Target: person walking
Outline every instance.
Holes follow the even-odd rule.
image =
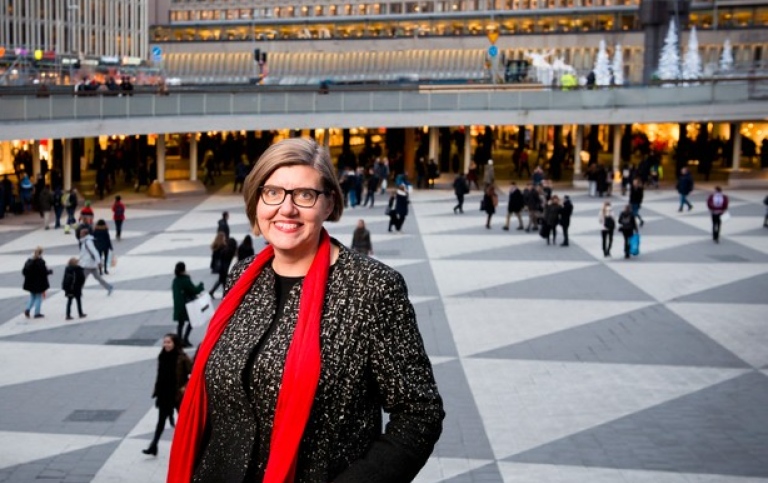
[[[510,219],[513,214],[518,218],[518,226],[517,230],[524,230],[524,225],[521,212],[525,206],[524,198],[522,193],[515,182],[512,182],[508,200],[508,207],[505,224],[502,229],[508,232],[510,224]]]
[[[454,192],[457,199],[457,205],[453,207],[454,214],[463,213],[464,196],[470,191],[469,184],[463,172],[460,172],[454,180],[453,185]]]
[[[528,226],[526,228],[526,232],[536,231],[538,230],[539,218],[543,210],[543,202],[541,194],[538,187],[530,183],[529,183],[523,194],[527,206],[529,218]]]
[[[218,278],[209,292],[212,299],[215,299],[215,291],[220,285],[222,288],[223,295],[225,290],[227,277],[232,261],[236,255],[238,246],[236,240],[230,236],[220,250],[219,259]]]
[[[64,232],[67,235],[70,231],[70,230],[75,228],[77,220],[76,221],[75,214],[78,203],[77,189],[71,188],[68,195],[66,199],[66,203],[64,207],[67,213],[67,220]]]
[[[370,208],[374,208],[375,195],[378,189],[379,183],[380,181],[373,168],[368,170],[368,176],[365,182],[366,184],[366,194],[363,206],[368,206],[370,200]]]
[[[79,318],[84,318],[88,315],[83,312],[81,299],[82,295],[82,289],[84,285],[86,277],[83,269],[79,265],[77,257],[72,257],[69,261],[64,273],[62,281],[62,288],[67,299],[66,312],[66,320],[72,320],[71,313],[71,309],[73,298],[76,302]]]
[[[21,200],[23,204],[23,212],[32,212],[32,201],[34,189],[34,185],[26,173],[24,173],[19,183],[19,193]]]
[[[49,185],[47,183],[39,194],[38,201],[38,206],[40,214],[43,219],[43,225],[45,230],[50,230],[50,219],[54,203],[54,199]]]
[[[246,259],[252,256],[254,256],[255,252],[251,235],[245,235],[244,239],[237,249],[237,257],[238,261]]]
[[[599,215],[599,221],[601,226],[602,248],[605,257],[607,258],[611,257],[611,251],[613,240],[613,234],[616,227],[616,223],[610,201],[605,201],[601,209]]]
[[[565,247],[569,246],[568,230],[570,225],[570,221],[573,211],[573,205],[569,196],[565,195],[563,200],[562,209],[560,213],[560,224],[562,227],[564,242],[560,245]]]
[[[482,210],[486,212],[487,215],[485,227],[490,230],[491,226],[490,224],[492,217],[495,213],[496,208],[498,205],[498,196],[496,192],[494,184],[490,184],[485,187],[484,196],[482,200]]]
[[[91,274],[107,291],[109,296],[112,294],[114,287],[103,279],[99,271],[100,259],[98,249],[96,248],[94,238],[87,226],[80,227],[80,253],[79,257],[80,265],[84,271],[86,280]]]
[[[644,188],[640,178],[635,178],[630,186],[629,201],[633,215],[638,219],[641,227],[644,225],[644,221],[639,213],[644,196]]]
[[[192,329],[186,307],[187,303],[195,299],[204,289],[203,281],[195,285],[186,271],[186,266],[184,262],[178,262],[175,267],[174,271],[175,277],[172,283],[173,307],[173,318],[177,323],[177,334],[179,339],[182,343],[183,347],[190,347],[193,345],[189,341],[189,336]]]
[[[683,212],[683,205],[687,205],[689,211],[694,207],[687,199],[688,195],[693,191],[694,185],[694,181],[692,176],[687,167],[683,167],[676,186],[678,191],[680,200],[678,212]]]
[[[221,262],[221,257],[227,245],[227,238],[224,232],[218,231],[210,247],[211,251],[211,260],[210,265],[211,273],[215,274],[219,273]]]
[[[223,232],[227,240],[230,236],[230,228],[228,224],[229,214],[227,210],[222,213],[222,219],[218,220],[217,227],[217,232]]]
[[[147,455],[157,456],[158,451],[158,444],[164,430],[166,419],[173,425],[174,411],[178,410],[192,369],[192,362],[183,350],[179,337],[175,334],[166,334],[163,338],[163,345],[158,358],[158,368],[152,396],[155,400],[155,405],[158,410],[158,420],[150,446],[141,452]]]
[[[716,186],[714,193],[710,194],[707,200],[707,205],[711,214],[712,222],[712,226],[713,240],[715,243],[719,243],[719,239],[722,220],[722,215],[727,212],[729,200],[728,196],[723,193],[720,186]]]
[[[630,259],[630,240],[634,233],[638,231],[638,225],[631,205],[626,205],[625,207],[619,216],[618,225],[624,239],[624,259]]]
[[[370,236],[370,232],[366,227],[363,219],[359,219],[356,228],[353,233],[351,248],[359,253],[370,256],[373,255],[373,250]]]
[[[59,187],[56,187],[53,193],[52,205],[54,212],[54,229],[59,229],[61,226],[61,221],[60,221],[64,208],[64,204],[66,200],[63,200],[66,196]]]
[[[397,189],[390,198],[390,221],[388,231],[392,231],[393,226],[397,232],[400,232],[407,216],[409,212],[409,196],[407,186],[404,184],[400,184]]]
[[[30,296],[24,314],[29,319],[34,308],[34,318],[43,318],[44,316],[41,312],[41,306],[44,294],[50,287],[48,276],[54,272],[47,267],[43,257],[42,259],[43,248],[39,246],[34,249],[32,257],[27,260],[23,268],[22,273],[24,277],[23,289],[29,292]]]
[[[93,231],[94,244],[99,254],[99,273],[109,274],[108,270],[110,259],[110,253],[113,249],[107,223],[104,219],[99,219],[97,222]]]
[[[493,160],[489,159],[485,167],[483,180],[486,187],[495,184],[495,173]]]
[[[112,206],[113,220],[115,224],[116,232],[116,240],[119,241],[121,240],[122,229],[123,223],[125,219],[125,206],[123,202],[120,195],[117,195],[114,202]]]
[[[544,217],[544,222],[547,226],[547,245],[550,245],[550,237],[551,239],[551,244],[556,246],[557,229],[560,219],[560,214],[562,209],[558,195],[553,195],[548,202],[545,208]]]

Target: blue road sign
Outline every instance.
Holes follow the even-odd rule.
[[[158,62],[162,61],[162,51],[161,47],[157,46],[153,46],[151,50],[151,54],[152,58],[153,61]]]
[[[494,57],[498,55],[498,49],[496,45],[491,45],[488,49],[488,54],[490,57]]]

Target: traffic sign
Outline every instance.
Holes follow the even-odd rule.
[[[497,46],[493,45],[491,45],[488,49],[488,55],[491,57],[496,57],[498,54],[498,50]]]
[[[163,56],[161,47],[157,46],[153,46],[151,50],[151,54],[153,62],[161,62],[162,60],[162,56]]]

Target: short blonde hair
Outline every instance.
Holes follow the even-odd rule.
[[[252,226],[258,228],[256,224],[257,218],[256,214],[257,206],[260,200],[259,192],[262,185],[276,170],[283,167],[299,165],[308,166],[316,170],[322,176],[323,189],[328,192],[334,203],[333,209],[326,221],[338,221],[342,214],[344,205],[340,186],[333,167],[328,150],[311,139],[301,138],[290,138],[281,141],[269,147],[259,159],[244,183],[243,193],[246,205],[246,213]]]
[[[41,246],[37,246],[34,250],[33,254],[33,258],[38,259],[36,258],[41,258],[43,252],[43,248]]]

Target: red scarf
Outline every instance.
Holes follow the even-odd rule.
[[[319,336],[321,319],[330,262],[331,245],[328,233],[323,229],[318,250],[303,283],[296,327],[288,350],[274,417],[269,456],[263,483],[289,483],[294,481],[298,456],[299,445],[310,413],[319,379],[321,366]],[[224,298],[213,317],[206,335],[197,352],[191,376],[184,395],[172,445],[167,483],[189,483],[192,479],[194,468],[206,422],[207,404],[204,373],[207,360],[229,321],[262,269],[274,257],[274,248],[270,245],[261,251]]]

